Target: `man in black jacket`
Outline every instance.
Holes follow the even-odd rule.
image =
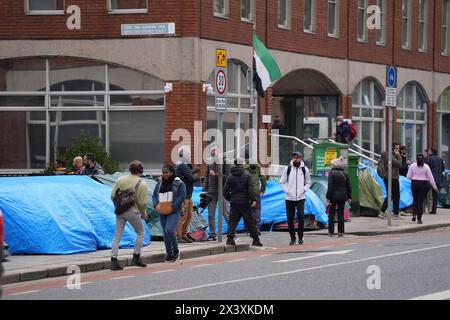
[[[226,245],[235,245],[234,239],[235,235],[236,227],[241,217],[243,217],[253,240],[252,246],[263,246],[259,239],[258,232],[256,228],[255,222],[252,216],[251,206],[256,206],[256,197],[254,191],[253,179],[249,173],[245,171],[243,164],[243,160],[237,159],[233,168],[231,168],[231,174],[227,179],[225,184],[223,193],[226,200],[230,201],[230,218],[228,227],[227,240]]]
[[[444,182],[444,178],[443,173],[445,170],[445,165],[443,159],[439,157],[435,148],[431,148],[431,154],[426,158],[425,162],[430,168],[437,187],[438,189],[442,187]],[[432,194],[432,209],[429,214],[436,214],[437,208],[438,196],[438,192],[434,190],[431,190]]]
[[[191,221],[193,208],[192,198],[193,190],[194,183],[200,180],[198,173],[199,169],[192,166],[190,159],[190,147],[184,146],[179,149],[179,156],[180,158],[179,163],[176,167],[175,171],[177,176],[183,181],[186,187],[186,199],[184,203],[184,208],[182,209],[182,213],[176,229],[177,240],[182,243],[191,243],[196,240],[187,233],[189,225]]]

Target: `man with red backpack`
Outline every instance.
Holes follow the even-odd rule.
[[[336,142],[348,144],[350,144],[357,134],[357,129],[355,125],[354,124],[344,120],[344,116],[340,115],[336,118],[337,120],[337,127],[336,138]]]

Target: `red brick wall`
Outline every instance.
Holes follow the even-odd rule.
[[[173,91],[166,94],[165,123],[165,153],[164,162],[171,162],[171,150],[179,143],[176,141],[171,141],[171,135],[174,130],[179,129],[187,129],[191,134],[191,150],[194,151],[194,121],[198,120],[203,122],[203,131],[207,130],[206,113],[206,98],[205,94],[202,90],[202,84],[198,83],[175,82],[173,85]],[[194,156],[192,153],[192,159],[194,162]]]
[[[441,54],[442,50],[441,43],[441,35],[442,13],[442,1],[435,1],[436,10],[435,11],[434,25],[435,31],[434,35],[435,47],[434,53],[435,57],[435,63],[434,67],[435,71],[446,73],[450,73],[450,56],[444,56]]]
[[[435,127],[437,127],[436,115],[437,113],[437,104],[433,102],[429,102],[427,105],[427,137],[428,147],[437,147],[437,139],[436,134]]]
[[[352,117],[352,96],[340,96],[339,99],[339,113],[343,115],[345,119],[351,119]]]

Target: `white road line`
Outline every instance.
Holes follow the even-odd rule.
[[[18,295],[27,294],[33,293],[41,291],[42,290],[30,290],[32,291],[18,292],[20,293],[9,294],[9,296],[14,296]]]
[[[119,277],[113,278],[110,280],[116,280],[129,278],[133,278],[136,276],[122,276],[124,277]]]
[[[244,261],[247,259],[236,259],[234,260],[228,261],[228,263],[239,262],[240,261]]]
[[[307,259],[324,256],[329,255],[341,255],[346,254],[355,250],[344,250],[342,251],[334,251],[317,253],[309,256],[300,257],[296,258],[282,260],[274,261],[274,263],[280,263],[289,262]]]
[[[192,268],[203,267],[207,266],[211,266],[213,264],[200,264],[202,265],[198,265],[192,266]]]
[[[345,265],[362,262],[384,258],[402,255],[412,253],[432,250],[437,249],[450,247],[450,244],[431,247],[420,249],[407,251],[372,257],[365,258],[343,262],[330,264],[295,270],[252,277],[219,282],[185,288],[166,291],[159,292],[143,295],[118,299],[121,300],[133,300],[142,299],[182,292],[223,285],[256,280],[275,277],[280,276],[321,269],[332,267]]]
[[[444,291],[427,295],[421,296],[415,298],[409,299],[412,300],[445,300],[450,299],[450,290],[446,290],[448,291]]]
[[[83,282],[79,284],[80,286],[83,285],[87,284],[91,284],[93,282]]]
[[[152,272],[156,274],[157,273],[163,273],[168,272],[175,271],[175,269],[169,269],[165,270]]]

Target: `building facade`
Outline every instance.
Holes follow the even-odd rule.
[[[179,142],[173,134],[176,129],[186,129],[194,136],[216,126],[215,98],[208,93],[208,84],[214,88],[215,48],[226,48],[228,53],[228,109],[224,116],[224,129],[271,128],[271,124],[261,120],[264,114],[281,120],[281,134],[306,139],[332,138],[335,128],[335,117],[341,113],[358,126],[357,145],[376,154],[386,149],[388,119],[384,108],[386,65],[398,66],[398,106],[394,115],[394,140],[406,146],[411,159],[428,147],[436,146],[448,165],[450,161],[450,0],[327,0],[97,0],[0,0],[0,170],[43,169],[47,163],[54,162],[82,130],[101,139],[112,156],[123,167],[136,158],[143,161],[146,168],[159,169],[162,163],[171,159],[172,150]],[[253,20],[256,24],[256,34],[271,52],[280,67],[282,77],[267,90],[265,98],[258,98],[256,111],[251,107],[247,72],[252,63]],[[280,146],[289,153],[292,144],[281,139]],[[372,29],[368,20],[379,24]]]

